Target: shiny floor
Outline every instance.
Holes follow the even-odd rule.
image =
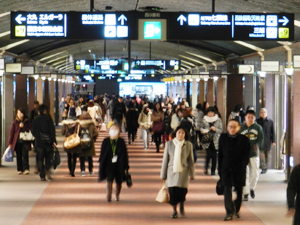
[[[61,151],[62,165],[55,171],[52,182],[41,182],[37,175],[33,173],[33,166],[35,162],[35,155],[31,152],[30,163],[32,172],[28,175],[17,175],[15,162],[11,163],[4,162],[0,170],[0,224],[13,225],[32,225],[39,224],[43,225],[52,224],[58,225],[111,224],[174,224],[243,224],[247,225],[252,224],[281,225],[292,224],[292,218],[285,218],[286,208],[286,185],[284,171],[269,170],[267,174],[261,175],[256,190],[256,198],[243,203],[241,211],[241,218],[224,223],[225,210],[223,204],[223,197],[215,195],[215,183],[219,176],[207,176],[203,174],[203,160],[204,152],[200,150],[196,170],[196,179],[190,182],[185,209],[187,218],[171,219],[172,210],[170,205],[155,202],[156,195],[161,185],[159,175],[163,152],[156,153],[153,145],[149,150],[143,150],[142,141],[138,138],[136,143],[128,146],[129,158],[134,187],[128,188],[124,182],[120,202],[113,201],[109,204],[106,200],[105,182],[97,182],[98,164],[101,142],[108,133],[100,133],[96,143],[97,155],[94,159],[94,175],[81,177],[78,163],[75,177],[69,177],[67,167],[66,154]],[[58,128],[57,135],[60,148],[61,147],[63,139]],[[127,133],[122,133],[122,137],[127,141]]]

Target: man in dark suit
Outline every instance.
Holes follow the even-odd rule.
[[[245,186],[246,174],[246,167],[249,161],[250,153],[250,144],[249,140],[246,136],[239,134],[240,126],[238,121],[233,119],[228,122],[227,133],[223,133],[220,137],[219,142],[219,168],[218,168],[220,179],[221,184],[224,185],[224,201],[226,212],[226,216],[223,221],[233,220],[233,213],[237,218],[241,218],[239,212],[242,200],[242,196],[243,186]],[[237,194],[236,200],[232,201],[232,187],[234,187]]]

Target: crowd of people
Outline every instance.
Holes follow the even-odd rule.
[[[107,201],[111,201],[113,180],[116,182],[116,200],[120,201],[120,194],[123,180],[129,169],[127,146],[134,144],[137,138],[142,139],[145,152],[149,149],[150,144],[154,144],[158,153],[164,146],[164,152],[161,171],[161,178],[168,188],[171,204],[173,211],[172,218],[178,218],[177,205],[180,204],[180,214],[185,217],[184,204],[188,186],[188,175],[194,180],[195,174],[194,164],[197,160],[197,151],[204,149],[206,153],[203,174],[215,176],[217,171],[220,178],[219,182],[224,188],[224,201],[226,212],[225,221],[232,220],[233,216],[240,218],[240,208],[242,200],[248,201],[248,195],[255,199],[255,190],[259,176],[260,167],[262,175],[266,173],[271,146],[275,144],[275,135],[273,121],[267,117],[267,111],[264,107],[259,112],[260,118],[256,119],[256,114],[253,106],[249,106],[244,111],[241,105],[237,105],[226,121],[227,127],[223,129],[223,120],[216,106],[210,106],[206,101],[202,104],[198,103],[194,109],[183,99],[175,105],[174,98],[156,98],[153,102],[145,97],[123,98],[119,96],[103,95],[85,99],[81,96],[77,101],[69,95],[60,102],[60,111],[62,119],[62,134],[66,137],[76,133],[82,138],[88,140],[87,144],[82,144],[70,149],[64,148],[67,153],[70,176],[74,177],[77,159],[79,159],[81,176],[86,176],[85,163],[88,162],[88,171],[91,176],[94,172],[93,165],[93,156],[95,156],[95,148],[94,143],[103,124],[110,122],[109,137],[103,140],[99,160],[99,181],[106,180],[107,184]],[[47,106],[34,102],[34,108],[27,117],[25,111],[21,108],[17,110],[16,117],[11,126],[8,144],[17,155],[17,174],[30,174],[30,169],[28,159],[28,152],[33,146],[37,154],[35,173],[39,174],[41,180],[52,179],[50,171],[53,151],[57,144],[53,122],[49,115]],[[32,146],[30,142],[19,139],[22,132],[31,132],[35,139]],[[119,136],[121,132],[128,132],[128,143]],[[233,189],[237,193],[236,200],[232,201],[232,193]],[[139,127],[141,131],[140,136],[136,135]]]

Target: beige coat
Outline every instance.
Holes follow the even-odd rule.
[[[147,115],[142,111],[139,116],[138,121],[138,122],[141,127],[141,128],[146,129],[150,129],[148,128],[152,127],[151,114],[150,110]]]
[[[189,178],[189,174],[192,179],[193,179],[195,175],[194,163],[193,150],[193,146],[191,142],[187,141],[186,140],[182,147],[181,158],[181,163],[183,170],[182,172],[177,173],[173,173],[173,164],[174,158],[175,146],[172,140],[166,143],[161,170],[161,175],[159,176],[163,179],[166,179],[166,186],[169,187],[175,187],[188,188]]]

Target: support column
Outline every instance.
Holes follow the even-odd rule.
[[[33,103],[36,99],[35,92],[35,81],[34,77],[29,77],[28,79],[29,83],[29,87],[28,100],[28,111],[31,112],[29,111],[33,110]]]
[[[168,89],[169,93],[168,91],[168,96],[171,97],[172,97],[173,93],[173,83],[171,82],[167,84],[169,88]]]
[[[49,88],[49,82],[47,78],[45,81],[44,79],[44,93],[43,104],[45,104],[48,108],[50,111],[50,94],[49,90],[50,86]]]
[[[40,78],[39,77],[36,81],[37,96],[36,96],[37,98],[37,102],[38,100],[40,104],[43,104],[43,80]]]
[[[198,102],[202,104],[205,102],[205,82],[202,78],[199,82],[199,97]]]
[[[28,111],[27,94],[27,75],[16,75],[15,78],[16,89],[15,92],[15,107],[16,109],[21,108],[23,108],[27,114],[28,116]]]
[[[217,82],[217,100],[216,104],[220,113],[222,117],[223,127],[223,131],[227,130],[226,129],[226,122],[227,118],[226,109],[226,102],[227,98],[226,93],[226,79],[224,78],[219,78]]]
[[[214,80],[212,79],[208,79],[207,84],[207,102],[208,102],[210,106],[214,106]]]
[[[183,82],[181,81],[180,83],[178,80],[177,85],[177,90],[175,96],[176,98],[176,94],[177,95],[181,96],[181,86]],[[177,104],[178,104],[178,103],[177,102]]]
[[[183,81],[182,80],[181,87],[181,99],[184,98],[186,98],[186,94],[185,90],[186,90],[185,86],[185,82]]]
[[[228,101],[226,102],[227,106],[227,115],[229,115],[236,105],[239,104],[243,105],[243,79],[242,81],[243,76],[241,75],[228,75],[227,78],[227,97]]]
[[[197,80],[195,79],[193,79],[192,88],[192,98],[191,103],[193,104],[189,105],[194,108],[196,108],[197,102],[198,104],[197,100],[198,102],[197,87]]]
[[[259,113],[256,111],[260,110],[256,107],[258,107],[257,102],[257,77],[254,75],[249,75],[245,76],[245,81],[244,96],[245,108],[249,105],[253,105],[256,113],[257,115],[257,117]]]
[[[292,114],[292,125],[293,123],[292,129],[292,133],[291,140],[292,144],[291,147],[292,151],[292,155],[294,158],[294,165],[296,165],[300,163],[300,125],[299,127],[300,121],[299,113],[300,107],[300,71],[295,71],[294,75],[293,76],[293,83],[294,87],[292,89],[292,97],[293,95],[292,102],[292,108],[291,106]]]
[[[187,101],[190,106],[191,104],[190,89],[190,85],[191,85],[189,78],[186,83],[186,103]]]
[[[3,152],[7,147],[8,143],[7,144],[9,132],[11,124],[15,117],[14,104],[13,94],[14,92],[13,83],[14,79],[13,75],[9,75],[5,74],[2,77],[2,88],[3,86],[1,103],[2,113],[2,127],[1,132],[2,148],[1,156]]]
[[[50,106],[49,111],[50,115],[54,120],[55,116],[54,118],[55,101],[55,99],[54,92],[55,94],[54,86],[54,82],[52,79],[50,82],[49,80],[50,88],[50,94],[49,98],[50,96],[49,108]]]

